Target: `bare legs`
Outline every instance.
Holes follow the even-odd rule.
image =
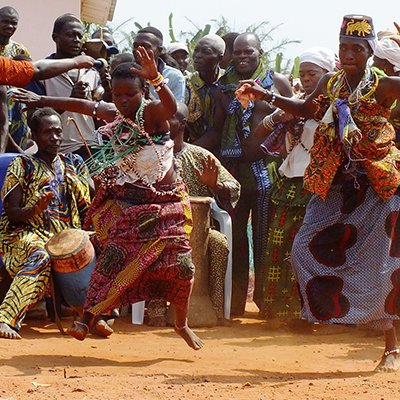
[[[74,325],[66,330],[68,334],[81,341],[85,339],[90,329],[92,333],[105,337],[110,335],[114,332],[103,319],[99,319],[93,326],[93,328],[89,328],[92,326],[94,318],[92,314],[86,311],[83,315],[80,321],[74,321]],[[176,309],[175,312],[176,317],[175,322],[175,332],[184,339],[189,346],[195,350],[199,350],[203,347],[203,343],[199,337],[187,326],[187,309]]]
[[[175,308],[175,331],[178,335],[182,337],[189,346],[195,350],[201,349],[204,345],[200,338],[188,327],[187,322],[187,315],[188,311],[187,308],[179,309]]]

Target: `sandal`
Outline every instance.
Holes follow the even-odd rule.
[[[84,323],[78,321],[74,321],[72,327],[66,329],[66,333],[78,340],[83,341],[86,337],[89,331],[89,326]]]

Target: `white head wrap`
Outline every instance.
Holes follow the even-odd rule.
[[[398,32],[391,28],[388,28],[386,29],[377,33],[377,37],[378,41],[382,40],[384,38],[392,36],[398,34],[396,33]]]
[[[375,38],[371,39],[367,39],[367,41],[369,45],[372,50],[373,54],[374,53],[378,42],[379,41]]]
[[[299,60],[300,58],[300,64],[305,62],[309,62],[319,66],[324,69],[328,71],[333,71],[335,68],[335,54],[331,49],[323,47],[314,47],[308,49],[300,55]]]
[[[211,43],[214,48],[222,55],[224,54],[226,45],[225,46],[225,42],[219,35],[213,34],[209,34],[202,37],[199,41],[199,43],[204,42],[206,42]]]
[[[400,48],[399,44],[395,41],[387,37],[379,41],[374,53],[375,56],[381,59],[389,61],[394,67],[394,72],[400,72]]]

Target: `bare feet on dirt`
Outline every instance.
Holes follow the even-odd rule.
[[[179,328],[175,326],[175,331],[178,335],[182,337],[189,346],[195,350],[197,350],[201,349],[204,345],[204,344],[200,338],[186,325],[181,328]]]
[[[0,323],[0,338],[11,339],[21,339],[21,336],[14,330],[11,327],[4,323]]]
[[[400,367],[400,353],[399,349],[395,349],[390,351],[385,351],[380,362],[375,369],[375,372],[396,372]]]

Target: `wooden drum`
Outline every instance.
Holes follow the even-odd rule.
[[[94,248],[86,231],[71,228],[60,232],[52,237],[47,243],[45,247],[51,259],[55,288],[61,293],[68,305],[81,311],[84,304],[88,287],[90,282],[91,274],[95,265],[96,261]]]

